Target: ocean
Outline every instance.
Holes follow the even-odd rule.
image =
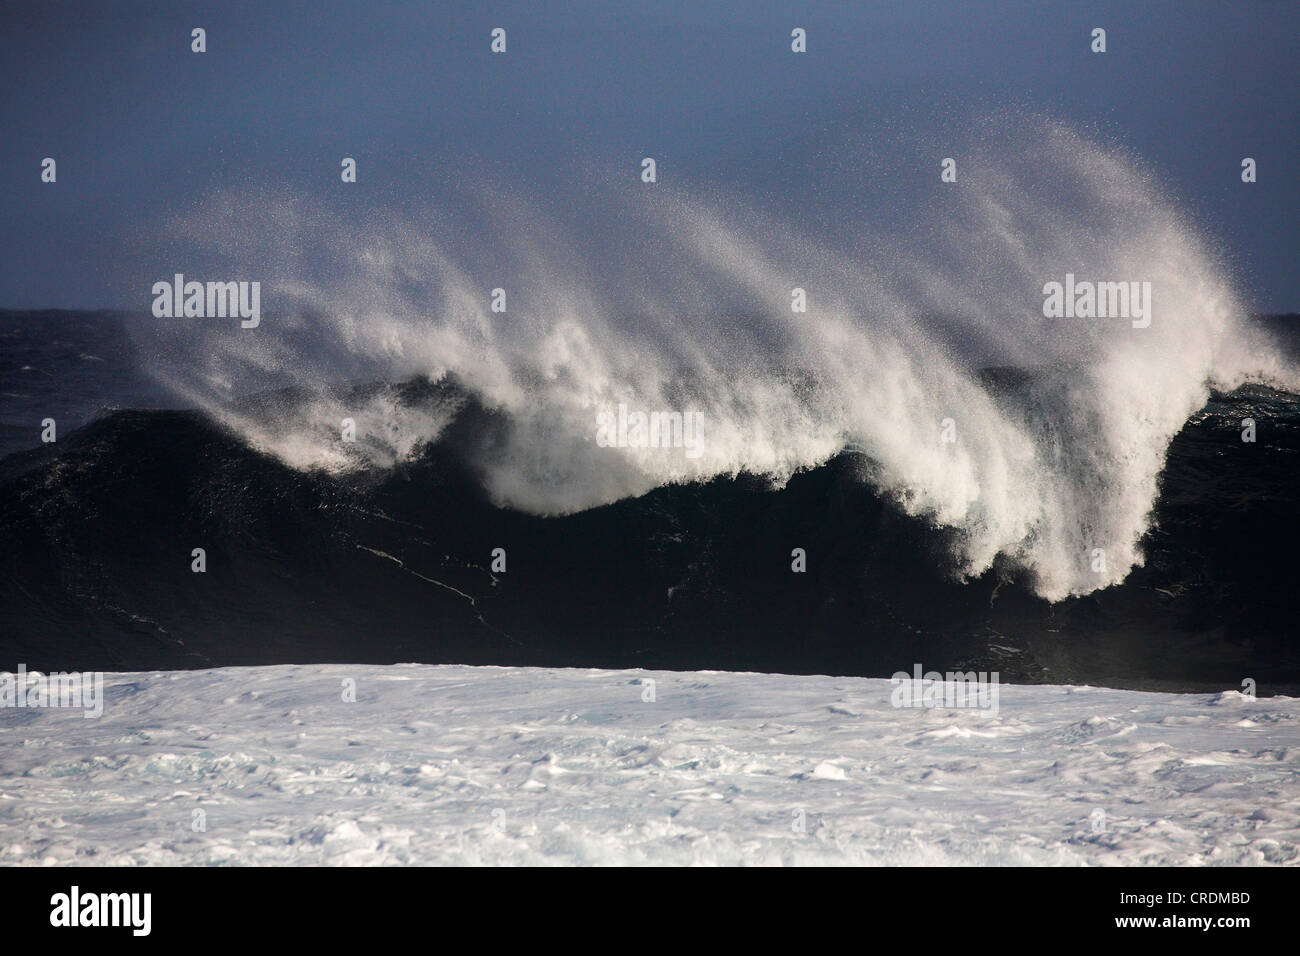
[[[493,491],[504,450],[521,447],[517,424],[452,375],[333,387],[327,393],[332,407],[440,427],[399,455],[400,436],[355,452],[320,426],[296,439],[294,426],[320,414],[321,390],[281,389],[242,398],[237,418],[222,418],[168,394],[138,343],[154,319],[120,313],[0,312],[3,453],[0,463],[0,657],[40,669],[145,670],[284,663],[399,662],[740,671],[885,677],[919,662],[938,670],[999,672],[1004,681],[1183,691],[1237,689],[1252,677],[1263,695],[1300,689],[1300,645],[1292,579],[1300,509],[1300,396],[1258,384],[1213,393],[1171,437],[1132,566],[1109,578],[1078,557],[1097,585],[1079,594],[1044,593],[1044,574],[1020,553],[997,554],[983,571],[962,570],[974,530],[909,507],[862,444],[847,447],[780,480],[746,470],[660,485],[564,512],[522,507]],[[1013,403],[1054,389],[1069,370],[997,368],[975,376],[989,402]],[[295,465],[264,442],[292,440],[353,454],[346,467]],[[1297,320],[1284,316],[1250,321],[1285,343]],[[672,449],[599,449],[605,455],[671,453]],[[44,418],[56,419],[56,441],[41,443]],[[1254,443],[1241,440],[1244,419],[1256,421]],[[1096,520],[1093,505],[1080,500],[1080,520]],[[192,569],[195,548],[205,551],[205,571]],[[595,448],[595,421],[582,443]]]

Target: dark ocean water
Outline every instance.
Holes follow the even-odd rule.
[[[882,676],[913,668],[999,671],[1003,680],[1179,690],[1239,688],[1250,677],[1262,693],[1300,693],[1300,629],[1295,598],[1300,501],[1300,398],[1256,385],[1214,397],[1172,443],[1143,551],[1147,560],[1120,585],[1050,604],[1005,568],[961,584],[950,577],[942,531],[903,514],[862,479],[871,462],[848,452],[774,490],[763,478],[744,476],[659,488],[646,495],[564,517],[540,517],[492,505],[466,460],[495,423],[470,397],[437,442],[398,468],[338,476],[295,470],[252,449],[199,411],[180,408],[152,383],[118,316],[108,313],[3,313],[0,324],[0,668],[22,662],[36,669],[150,669],[317,661],[452,663],[744,670]],[[401,385],[410,405],[446,401],[454,383]],[[791,540],[813,555],[806,574],[790,574]],[[58,442],[41,445],[41,419],[58,420]],[[1256,444],[1240,442],[1241,419],[1259,422]],[[501,546],[509,557],[505,574],[491,571],[491,551]],[[206,549],[207,573],[191,572],[191,550]],[[1017,375],[1004,369],[985,376],[991,390]],[[1285,333],[1298,323],[1281,317],[1270,322]]]

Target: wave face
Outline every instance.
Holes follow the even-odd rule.
[[[303,662],[405,662],[725,670],[886,676],[919,663],[940,670],[997,671],[1003,680],[1178,690],[1240,688],[1243,677],[1257,678],[1260,693],[1300,693],[1300,635],[1294,610],[1293,547],[1300,524],[1300,398],[1253,385],[1215,398],[1173,440],[1151,529],[1140,542],[1148,560],[1121,585],[1052,604],[1033,594],[1028,572],[994,571],[962,584],[945,570],[961,531],[934,528],[874,488],[875,462],[854,452],[794,475],[780,490],[756,475],[667,485],[640,496],[564,516],[541,517],[494,504],[476,471],[484,449],[505,440],[514,424],[448,385],[416,380],[380,391],[411,410],[460,408],[433,442],[400,466],[335,473],[292,468],[196,411],[118,411],[40,450],[10,455],[0,466],[0,658],[40,669],[148,669]],[[1239,422],[1248,416],[1264,424],[1254,446],[1239,441]],[[303,393],[276,396],[280,409],[316,399]],[[791,549],[806,549],[807,571],[791,572]],[[373,386],[334,397],[352,408]],[[193,548],[206,553],[206,572],[192,572]]]
[[[944,530],[950,573],[967,580],[1002,564],[1027,573],[1034,592],[1052,602],[1117,584],[1137,565],[1170,441],[1211,394],[1251,380],[1295,388],[1295,371],[1246,325],[1224,268],[1138,162],[1058,124],[993,117],[961,154],[959,183],[918,185],[906,228],[884,231],[866,211],[830,234],[730,198],[710,204],[681,189],[592,185],[609,228],[599,244],[513,195],[482,189],[473,234],[432,210],[378,215],[365,224],[280,193],[215,196],[171,225],[176,240],[226,258],[223,275],[299,276],[271,283],[263,298],[281,309],[253,334],[216,322],[155,345],[155,363],[170,386],[262,449],[297,469],[390,468],[437,439],[456,407],[404,408],[382,387],[345,407],[321,382],[452,380],[507,423],[473,452],[472,467],[495,503],[539,515],[568,515],[674,484],[748,473],[780,485],[852,448],[873,462],[863,479],[906,512]],[[1082,280],[1151,282],[1154,322],[1139,330],[1124,319],[1044,319],[1043,286],[1070,272]],[[596,417],[620,406],[700,415],[703,439],[695,458],[680,449],[600,447]],[[274,386],[315,394],[286,412],[234,401],[239,395]],[[1039,371],[995,395],[983,387],[978,370],[987,364]],[[345,416],[358,422],[355,446],[337,440]],[[807,314],[790,310],[795,286],[807,290]],[[507,312],[490,311],[494,286],[507,290]]]

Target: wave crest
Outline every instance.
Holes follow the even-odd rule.
[[[455,407],[403,402],[382,386],[347,408],[325,383],[455,379],[502,424],[474,450],[474,466],[497,503],[539,514],[572,513],[671,484],[752,472],[779,484],[851,446],[871,459],[863,477],[911,513],[949,529],[954,574],[976,576],[999,564],[1029,572],[1038,594],[1053,601],[1119,582],[1136,566],[1169,443],[1215,387],[1231,388],[1249,379],[1296,389],[1297,373],[1241,320],[1245,313],[1223,265],[1137,159],[1053,121],[997,117],[979,123],[959,157],[959,182],[919,185],[907,221],[883,226],[863,207],[828,230],[760,210],[752,200],[594,178],[581,215],[556,216],[498,188],[477,190],[473,213],[393,210],[359,225],[348,215],[280,192],[217,196],[173,224],[173,237],[233,273],[265,278],[268,317],[254,334],[208,325],[183,343],[163,335],[158,374],[251,442],[298,468],[390,467],[436,439]],[[1153,322],[1140,330],[1123,319],[1049,319],[1043,317],[1043,286],[1070,273],[1089,280],[1151,282]],[[704,439],[697,458],[677,448],[601,447],[596,416],[620,406],[701,413]],[[294,387],[291,413],[236,399],[253,391]],[[356,419],[362,442],[344,447],[335,434],[342,417]],[[491,289],[506,289],[507,312],[491,312]],[[980,372],[989,365],[1025,371],[1001,380]],[[791,293],[804,288],[809,311],[791,313]]]

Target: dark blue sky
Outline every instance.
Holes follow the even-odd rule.
[[[883,165],[864,148],[862,167],[845,161],[845,143],[871,143],[877,131],[920,123],[935,129],[1001,103],[1049,113],[1128,145],[1165,178],[1170,190],[1232,258],[1252,306],[1277,311],[1300,309],[1297,176],[1300,3],[861,3],[499,3],[263,2],[244,3],[9,3],[0,15],[0,161],[5,183],[1,307],[148,307],[130,257],[159,216],[183,209],[204,191],[267,182],[309,194],[337,195],[340,157],[357,157],[361,173],[354,202],[363,205],[456,196],[456,170],[490,166],[528,194],[580,188],[585,163],[635,170],[641,155],[654,155],[665,174],[693,184],[719,183],[744,194],[838,202],[847,182],[862,203],[890,195],[890,180],[911,158]],[[1257,158],[1260,181],[1247,187],[1238,176],[1242,156]],[[1089,31],[1096,25],[1108,29],[1108,53],[1089,53]],[[809,54],[789,53],[793,26],[808,29]],[[489,30],[507,28],[509,53],[489,53]],[[207,29],[208,53],[191,54],[189,35],[195,25]],[[58,184],[40,183],[40,160],[58,160]],[[932,176],[932,156],[915,159]]]

